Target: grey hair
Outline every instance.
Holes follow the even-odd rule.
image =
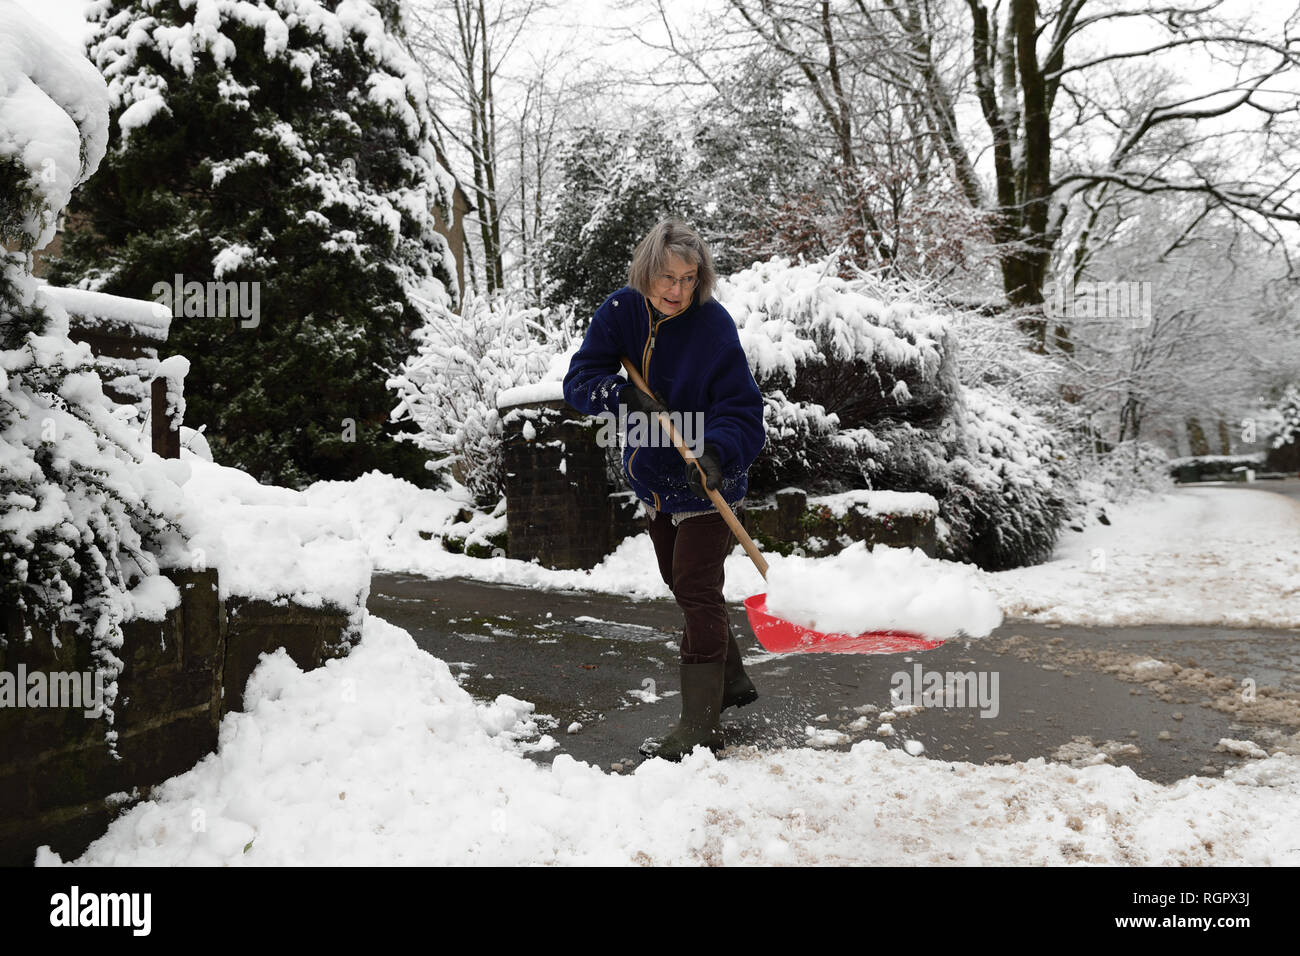
[[[712,258],[707,246],[697,233],[681,219],[670,217],[658,222],[637,245],[629,268],[628,285],[648,299],[655,276],[661,274],[666,265],[667,256],[669,252],[697,266],[697,280],[694,291],[697,302],[704,303],[712,298],[717,278]]]

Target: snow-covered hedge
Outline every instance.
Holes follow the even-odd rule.
[[[1270,416],[1271,421],[1267,436],[1269,447],[1276,449],[1292,443],[1300,443],[1300,385],[1293,384],[1286,387],[1276,407]]]
[[[263,481],[302,487],[317,478],[348,479],[374,468],[420,481],[422,458],[414,448],[396,443],[384,422],[392,403],[383,376],[410,354],[409,331],[420,322],[413,296],[450,303],[455,299],[455,260],[437,228],[436,209],[449,222],[453,180],[441,164],[425,79],[400,34],[402,2],[357,0],[98,0],[87,8],[89,55],[107,80],[114,135],[100,173],[79,192],[60,254],[51,264],[51,281],[142,299],[166,296],[178,304],[169,342],[193,362],[189,393],[191,416],[208,426],[207,437],[218,460],[243,468]]]
[[[865,275],[843,279],[834,261],[796,264],[777,257],[722,280],[717,296],[734,317],[755,378],[764,394],[768,445],[751,470],[751,488],[762,494],[793,483],[824,492],[863,487],[931,493],[940,503],[940,540],[946,555],[993,570],[1046,559],[1073,493],[1060,468],[1059,442],[1048,425],[994,374],[963,384],[963,365],[958,358],[958,317],[919,290]],[[1021,343],[1012,335],[979,344],[992,353],[984,364],[992,368],[1015,366]]]
[[[833,262],[797,265],[778,257],[721,280],[716,294],[735,320],[756,381],[764,393],[768,445],[751,471],[751,486],[761,491],[792,483],[825,490],[867,484],[891,449],[877,431],[901,425],[939,426],[957,388],[950,331],[941,317],[910,302],[886,302],[863,293],[853,282],[838,277]]]
[[[1073,507],[1076,492],[1063,470],[1064,457],[1059,439],[1034,412],[996,390],[977,387],[962,388],[964,411],[958,454],[949,461],[944,476],[948,491],[941,500],[941,514],[948,526],[947,551],[951,556],[970,560],[987,570],[999,570],[1041,562],[1051,555],[1060,527]]]
[[[1197,455],[1166,459],[1164,463],[1168,469],[1176,470],[1181,468],[1194,467],[1210,471],[1230,471],[1235,468],[1242,467],[1260,468],[1264,465],[1267,452],[1252,452],[1232,455]]]
[[[394,422],[411,421],[420,431],[398,435],[437,457],[426,465],[432,470],[443,470],[471,492],[481,505],[492,507],[504,493],[501,460],[502,421],[497,409],[497,396],[504,390],[562,378],[575,345],[571,312],[519,307],[505,299],[494,301],[467,293],[459,315],[436,303],[423,302],[424,324],[414,333],[419,348],[389,379],[388,384],[400,401],[390,414]]]
[[[90,657],[106,678],[105,717],[112,722],[123,621],[140,616],[156,620],[180,601],[175,586],[160,574],[159,552],[178,544],[179,489],[171,465],[156,457],[103,392],[89,348],[68,339],[68,314],[56,300],[38,297],[30,255],[53,237],[55,221],[74,188],[92,174],[104,155],[107,135],[107,93],[103,79],[78,52],[58,42],[12,3],[3,2],[4,31],[0,36],[0,234],[21,251],[5,253],[0,278],[0,605],[18,610],[29,641],[37,630],[52,640],[59,622],[71,622],[90,647]]]

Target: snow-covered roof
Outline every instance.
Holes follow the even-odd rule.
[[[132,332],[135,336],[161,342],[167,340],[172,314],[168,307],[156,301],[136,299],[93,291],[45,285],[38,287],[38,295],[45,297],[78,319],[82,325],[117,327]]]

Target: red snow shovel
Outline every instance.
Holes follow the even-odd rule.
[[[767,610],[765,593],[747,597],[744,603],[752,629],[759,642],[766,650],[778,653],[801,652],[879,654],[908,652],[932,649],[945,642],[908,632],[890,630],[865,632],[860,634],[823,633],[778,617]],[[660,414],[657,421],[670,436],[677,450],[688,464],[695,463],[701,474],[701,485],[765,580],[769,565],[717,489],[708,488],[703,471],[666,415]],[[621,361],[632,383],[648,395],[653,394],[629,358],[623,357]]]

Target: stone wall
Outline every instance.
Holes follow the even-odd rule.
[[[227,603],[227,641],[223,669],[225,690],[221,713],[243,710],[243,693],[248,679],[259,662],[260,655],[283,647],[298,667],[305,671],[321,666],[326,660],[346,655],[351,645],[348,633],[349,619],[347,612],[337,608],[308,608],[286,602],[280,604],[243,598],[232,598]]]
[[[105,742],[106,721],[85,716],[82,707],[0,707],[0,865],[30,865],[39,846],[47,844],[67,860],[78,855],[103,832],[131,794],[143,798],[150,787],[186,771],[216,748],[219,722],[223,714],[241,707],[244,686],[261,653],[284,645],[300,668],[309,669],[349,649],[348,616],[339,609],[313,609],[240,599],[221,601],[215,571],[169,571],[181,594],[181,604],[160,622],[134,621],[124,624],[123,665],[115,707],[116,759]],[[92,670],[88,642],[76,638],[70,625],[63,626],[57,648],[45,635],[23,642],[21,620],[12,611],[3,623],[5,639],[0,649],[0,672],[85,672]]]
[[[877,545],[902,548],[915,547],[932,557],[937,554],[936,511],[914,509],[895,513],[879,513],[859,504],[849,504],[839,516],[816,499],[810,499],[800,489],[782,489],[771,501],[747,502],[741,512],[742,524],[761,550],[787,554],[797,550],[811,556],[836,554],[850,543],[864,542],[870,547]]]

